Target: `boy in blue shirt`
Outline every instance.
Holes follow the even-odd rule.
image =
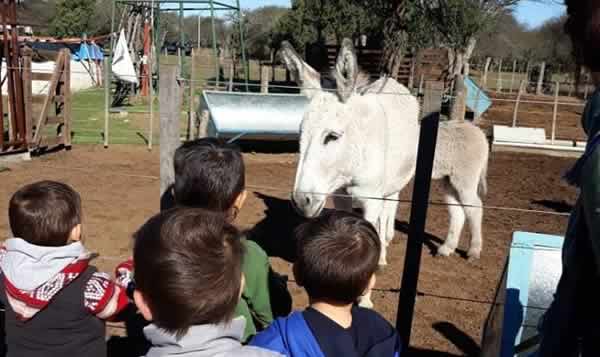
[[[399,357],[401,349],[400,339],[394,328],[377,312],[356,306],[354,302],[373,288],[381,248],[377,233],[373,226],[362,218],[350,213],[338,211],[332,211],[301,226],[297,232],[298,251],[293,273],[298,284],[304,287],[309,297],[309,307],[304,311],[292,313],[289,317],[277,319],[269,328],[258,334],[250,344],[278,352],[290,357],[376,357]]]

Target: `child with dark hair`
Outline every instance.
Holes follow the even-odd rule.
[[[566,176],[568,182],[579,188],[580,193],[569,220],[565,235],[563,250],[562,274],[554,296],[554,300],[544,317],[541,328],[541,344],[538,352],[540,357],[600,356],[600,309],[599,305],[600,297],[600,149],[600,92],[597,88],[586,104],[582,117],[582,126],[588,138],[585,152]],[[600,0],[566,0],[567,18],[565,29],[572,41],[576,62],[591,71],[593,80],[596,87],[600,84]]]
[[[131,275],[128,263],[121,264],[118,268],[118,282],[112,281],[107,274],[100,273],[90,263],[94,256],[82,244],[82,217],[80,196],[70,187],[59,182],[43,181],[23,187],[12,196],[9,205],[9,222],[13,237],[6,240],[0,252],[0,301],[5,307],[5,328],[8,356],[106,356],[105,320],[114,317],[128,305],[126,290]]]
[[[244,278],[242,271],[243,246],[236,228],[229,224],[221,214],[200,209],[184,208],[175,208],[156,215],[143,225],[135,235],[134,257],[136,288],[134,292],[134,300],[141,314],[152,324],[144,328],[144,333],[153,346],[148,352],[147,357],[186,356],[192,357],[215,356],[231,357],[238,356],[281,356],[276,353],[254,347],[244,347],[241,343],[245,323],[243,318],[234,319],[235,309],[243,290]]]
[[[235,220],[246,199],[245,180],[245,167],[241,153],[235,147],[215,138],[206,138],[185,143],[176,150],[174,161],[175,176],[174,195],[177,205],[182,206],[201,208],[224,213],[231,223]],[[270,267],[267,254],[254,242],[241,237],[245,250],[243,267],[246,283],[243,293],[236,310],[236,315],[246,317],[246,326],[244,336],[244,342],[258,331],[265,328],[274,320],[270,298],[270,280],[274,275]]]
[[[299,227],[297,258],[293,268],[297,283],[304,287],[309,297],[309,307],[301,312],[296,312],[286,318],[277,319],[268,329],[260,333],[251,341],[251,345],[262,347],[293,357],[376,357],[399,357],[401,349],[400,338],[393,327],[375,311],[356,306],[354,302],[370,291],[374,285],[381,246],[378,236],[373,226],[362,218],[350,213],[338,211],[332,211]]]

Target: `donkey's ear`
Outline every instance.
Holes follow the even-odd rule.
[[[322,89],[321,84],[321,78],[320,74],[304,61],[298,54],[293,47],[288,41],[284,41],[281,46],[280,55],[285,63],[287,68],[291,73],[294,79],[301,88],[301,93],[310,98],[311,98]]]
[[[357,58],[352,40],[346,38],[344,39],[336,62],[335,75],[337,86],[337,92],[339,97],[342,102],[346,102],[350,97],[356,88],[359,71]]]

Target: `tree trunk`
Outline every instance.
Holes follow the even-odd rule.
[[[464,65],[463,72],[465,77],[470,75],[470,61],[475,48],[477,43],[477,41],[475,38],[471,38],[468,42],[468,44],[464,52],[463,61],[463,67]]]
[[[452,120],[463,121],[465,117],[466,113],[466,89],[464,83],[464,77],[458,73],[454,79],[454,100],[452,105],[452,109],[450,119]]]

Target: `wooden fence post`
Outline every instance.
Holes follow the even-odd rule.
[[[270,92],[269,91],[269,68],[266,66],[262,65],[261,68],[261,93],[265,94]]]
[[[501,93],[502,91],[502,84],[503,86],[502,79],[502,75],[503,59],[501,58],[499,62],[498,71],[498,75],[496,89],[496,93]]]
[[[409,76],[408,85],[408,89],[412,91],[414,87],[414,79],[416,63],[416,57],[413,57],[411,60],[410,74]]]
[[[542,87],[544,80],[544,76],[545,72],[546,64],[545,62],[542,62],[540,68],[540,70],[537,83],[536,91],[536,95],[541,95],[542,93]]]
[[[104,140],[104,147],[108,149],[109,141],[109,126],[110,114],[109,110],[110,102],[110,75],[111,67],[110,69],[111,64],[108,57],[104,57],[104,71],[105,101],[105,105]]]
[[[513,66],[511,78],[510,84],[510,88],[509,93],[511,93],[512,95],[515,79],[517,67],[517,62],[516,58],[513,62]]]
[[[159,98],[160,104],[160,183],[161,211],[172,206],[172,197],[170,197],[170,188],[174,181],[173,157],[176,149],[180,144],[180,127],[181,89],[177,79],[177,67],[164,65],[160,69],[159,86],[160,94]]]
[[[491,58],[487,56],[484,68],[484,72],[482,82],[482,87],[487,90],[488,73],[491,62]]]
[[[584,100],[587,100],[589,92],[589,75],[590,74],[586,73],[584,78]]]
[[[436,88],[432,82],[428,82],[426,87],[420,132],[420,137],[417,158],[417,166],[415,174],[415,184],[413,190],[409,230],[397,312],[396,328],[404,340],[405,346],[409,347],[420,268],[422,251],[425,235],[425,230],[432,172],[438,131],[442,97],[442,88]]]
[[[209,111],[207,109],[203,109],[201,112],[200,119],[198,127],[198,138],[203,138],[208,136],[208,125],[210,117]]]
[[[451,120],[456,120],[460,121],[464,120],[466,112],[466,90],[464,82],[464,79],[462,75],[456,75],[454,82],[455,83],[453,95],[454,95],[454,101],[452,105],[452,110],[450,116]]]
[[[187,140],[193,140],[193,133],[195,114],[195,80],[196,74],[195,65],[195,59],[196,57],[194,49],[192,49],[191,62],[191,71],[189,85],[190,86],[189,91],[189,110],[188,123]]]
[[[32,53],[31,49],[28,48],[28,50],[24,51],[23,62],[23,88],[25,108],[25,127],[26,137],[25,137],[28,148],[31,148],[31,143],[33,136],[32,99]],[[0,100],[2,99],[0,96]]]
[[[424,78],[424,74],[421,74],[419,83],[418,92],[419,97],[422,93],[423,95]]]
[[[513,112],[513,118],[512,127],[516,127],[518,111],[519,103],[527,82],[526,80],[521,80],[519,89],[518,93]]]
[[[556,124],[558,112],[558,106],[560,87],[560,83],[557,81],[555,85],[556,86],[555,91],[555,96],[553,112],[553,116],[551,134],[551,144],[554,144],[555,140]]]
[[[234,80],[235,74],[235,70],[234,65],[232,62],[229,67],[228,80],[229,81],[228,86],[228,91],[231,92],[233,91]]]

